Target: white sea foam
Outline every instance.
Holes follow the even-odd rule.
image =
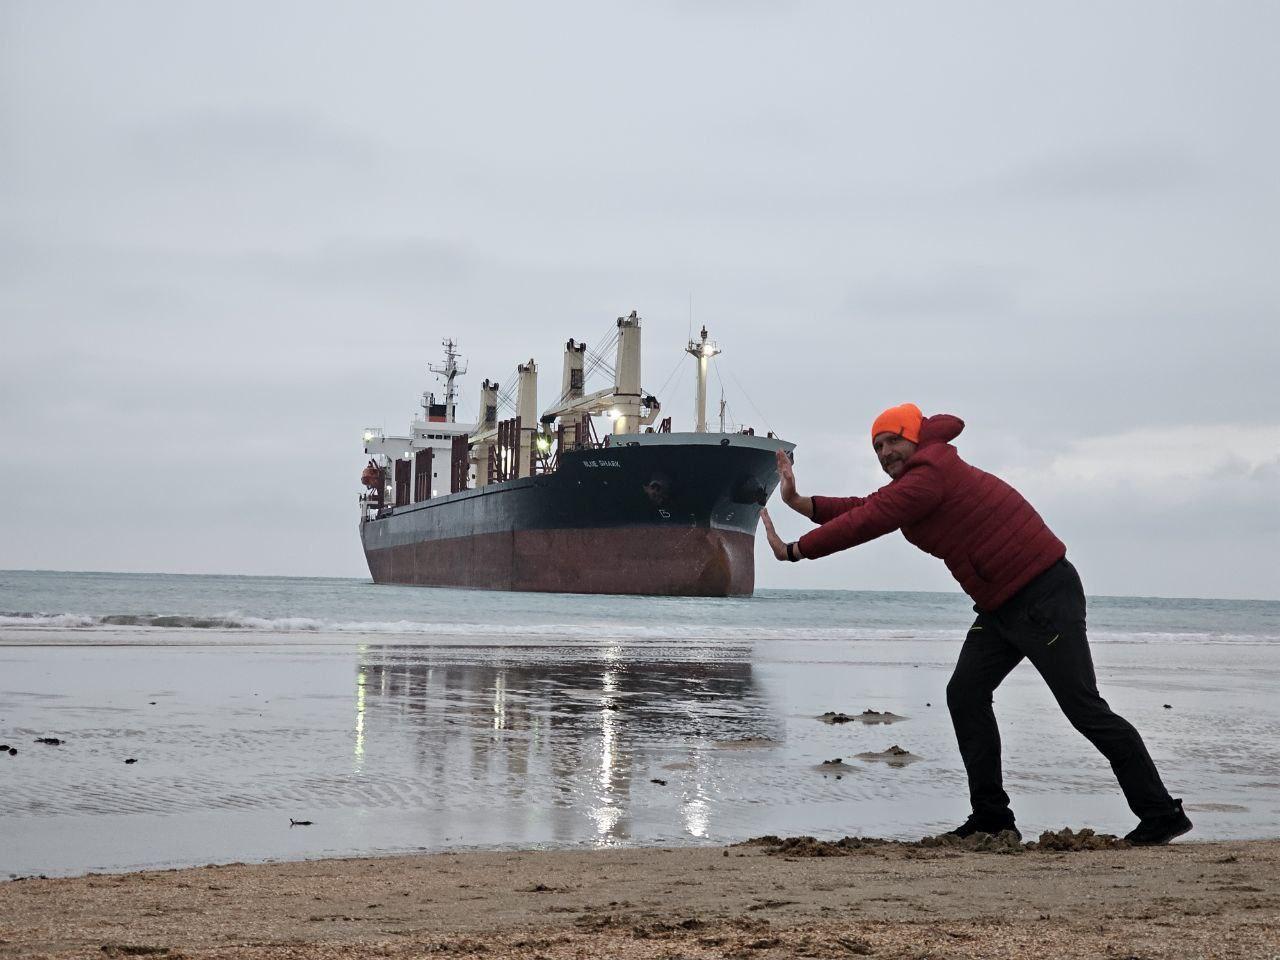
[[[89,628],[98,625],[98,618],[79,614],[62,613],[64,614],[6,614],[0,615],[0,626],[70,628]]]
[[[890,628],[857,626],[816,626],[629,624],[607,621],[568,623],[516,624],[460,622],[388,621],[337,621],[306,617],[257,617],[234,612],[206,615],[118,615],[96,616],[74,613],[5,613],[0,613],[0,628],[39,631],[45,630],[110,631],[117,633],[153,633],[172,630],[199,630],[259,634],[303,634],[378,635],[430,638],[543,638],[567,641],[611,639],[638,641],[702,640],[721,641],[926,641],[957,642],[963,638],[963,623],[953,628]],[[1280,642],[1280,635],[1195,632],[1129,632],[1098,629],[1090,631],[1091,642],[1130,644],[1188,642],[1224,644],[1266,644]]]

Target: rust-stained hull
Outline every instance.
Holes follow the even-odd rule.
[[[653,435],[607,448],[566,452],[555,473],[510,481],[397,508],[361,524],[361,535],[371,575],[376,583],[523,591],[725,597],[750,595],[754,589],[754,544],[760,509],[777,483],[775,452],[793,445],[773,439],[739,435]]]
[[[374,582],[499,590],[716,597],[751,595],[754,588],[754,538],[744,533],[700,528],[641,528],[526,530],[406,544],[365,552]]]

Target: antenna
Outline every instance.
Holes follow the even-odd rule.
[[[460,368],[457,363],[459,356],[456,349],[457,343],[451,338],[447,338],[441,342],[445,353],[445,362],[441,364],[428,364],[428,371],[444,378],[445,382],[445,403],[447,414],[447,418],[450,422],[454,422],[455,394],[454,380],[457,376],[465,374],[467,369],[465,365]]]

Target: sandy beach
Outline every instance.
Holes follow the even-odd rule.
[[[1273,610],[1202,601],[1099,600],[1095,660],[1110,701],[1142,730],[1175,796],[1184,798],[1196,830],[1169,848],[988,852],[898,842],[945,831],[965,816],[965,782],[944,700],[964,606],[952,595],[770,594],[753,603],[672,604],[511,595],[487,599],[486,623],[458,623],[459,597],[430,591],[368,592],[366,584],[275,580],[12,574],[24,598],[0,640],[0,774],[0,959],[111,957],[225,958],[474,956],[500,958],[1061,957],[1100,958],[1280,957],[1280,840],[1276,838],[1280,776],[1280,637]],[[1134,824],[1108,764],[1068,724],[1034,669],[1010,675],[998,697],[1007,783],[1027,839],[1063,825],[1122,834]],[[179,611],[180,626],[121,624],[140,610]],[[824,838],[811,844],[736,844],[765,833]],[[832,848],[843,834],[892,838]]]
[[[567,852],[489,852],[227,866],[62,879],[27,879],[0,884],[0,956],[14,958],[112,956],[245,958],[473,955],[566,958],[856,957],[947,958],[975,957],[1258,958],[1280,956],[1280,840],[1177,844],[1162,848],[1070,852],[978,853],[900,844],[868,847],[833,857],[795,856],[762,845],[691,849],[621,849]]]

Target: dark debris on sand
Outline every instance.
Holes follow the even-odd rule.
[[[866,752],[857,754],[857,758],[864,761],[885,762],[891,766],[900,767],[916,762],[922,758],[895,744],[880,752]]]
[[[1127,841],[1112,834],[1098,834],[1090,828],[1085,828],[1075,833],[1070,827],[1057,831],[1046,831],[1041,834],[1038,841],[1028,844],[1028,849],[1044,851],[1078,851],[1128,849],[1132,845]]]
[[[828,724],[842,724],[854,722],[860,722],[867,724],[893,723],[907,718],[888,711],[879,711],[872,709],[865,709],[861,713],[852,715],[835,711],[827,711],[817,717],[821,721]]]
[[[1074,832],[1070,827],[1055,831],[1044,831],[1036,841],[1023,843],[1014,831],[1004,831],[996,835],[978,833],[963,838],[948,834],[924,837],[918,842],[890,840],[876,837],[847,837],[834,841],[823,841],[810,836],[781,838],[773,834],[750,839],[734,846],[762,846],[767,854],[803,857],[823,857],[846,856],[886,847],[899,847],[907,850],[932,849],[1004,854],[1021,854],[1025,852],[1068,852],[1128,849],[1131,844],[1111,834],[1099,834],[1088,827]]]
[[[903,845],[902,842],[877,838],[845,837],[837,841],[822,841],[810,836],[782,838],[775,835],[766,835],[744,841],[733,846],[760,846],[765,848],[768,854],[809,857],[823,857],[846,856],[873,848],[894,845]]]
[[[942,847],[957,850],[987,853],[1012,854],[1022,854],[1026,848],[1017,833],[1011,830],[1005,830],[996,835],[981,832],[962,838],[949,833],[936,836],[922,838],[918,845],[923,848],[937,848]]]

